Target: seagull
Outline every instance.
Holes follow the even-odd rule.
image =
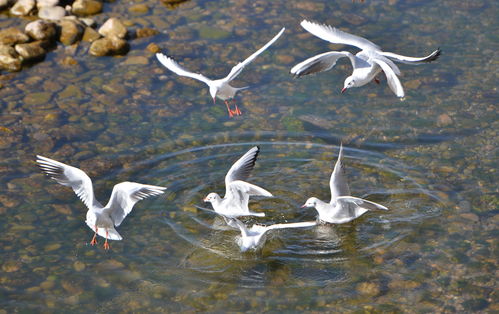
[[[284,26],[279,33],[262,47],[243,61],[239,63],[231,69],[230,73],[224,78],[212,80],[199,73],[194,73],[187,70],[182,67],[175,61],[172,58],[161,53],[156,54],[157,59],[167,68],[178,75],[192,78],[201,81],[208,85],[210,94],[213,99],[214,105],[216,101],[215,98],[217,97],[221,99],[225,102],[230,117],[242,114],[236,104],[234,110],[230,109],[228,101],[233,98],[238,91],[249,87],[236,88],[228,84],[241,73],[245,66],[252,62],[256,57],[264,51],[271,45],[281,36],[285,29]]]
[[[351,196],[349,187],[344,173],[344,169],[341,160],[343,156],[343,147],[341,144],[339,155],[330,179],[331,199],[329,203],[327,203],[315,197],[309,198],[302,207],[314,207],[318,212],[320,221],[328,223],[340,224],[349,222],[370,210],[389,210],[385,206],[363,199]]]
[[[379,81],[376,76],[382,71],[385,73],[390,89],[399,97],[404,97],[404,90],[397,76],[401,74],[399,68],[391,59],[398,62],[409,64],[418,64],[427,63],[435,60],[440,56],[441,52],[440,47],[429,55],[421,58],[404,56],[389,52],[382,51],[379,46],[364,38],[353,35],[327,25],[321,25],[306,20],[302,20],[301,25],[305,30],[322,39],[335,44],[341,44],[355,46],[362,50],[355,55],[347,51],[332,51],[320,54],[310,58],[296,65],[291,69],[290,73],[297,77],[319,72],[327,71],[333,67],[339,58],[348,57],[352,63],[353,69],[352,75],[346,78],[344,82],[344,86],[341,92],[343,93],[348,89],[354,87],[359,87],[365,85],[374,79],[379,85]]]
[[[216,213],[228,218],[232,218],[242,216],[253,216],[264,217],[265,213],[250,212],[248,207],[249,197],[255,195],[271,197],[271,193],[262,188],[244,181],[247,178],[254,167],[259,151],[259,147],[257,146],[252,148],[233,164],[226,175],[225,180],[226,190],[224,198],[222,198],[216,193],[209,193],[203,201],[211,203]]]
[[[86,225],[95,232],[90,244],[93,245],[97,244],[96,237],[97,234],[105,238],[104,249],[109,250],[108,240],[122,240],[121,235],[115,230],[114,226],[118,227],[131,211],[136,202],[148,197],[163,194],[166,188],[162,187],[131,182],[122,182],[114,186],[112,193],[107,205],[104,207],[95,198],[91,179],[84,171],[49,158],[37,155],[37,162],[42,171],[62,185],[71,187],[76,194],[88,208],[86,216]]]
[[[317,221],[307,222],[288,223],[282,224],[276,224],[268,226],[259,225],[255,224],[250,228],[248,229],[245,224],[236,218],[232,218],[232,222],[239,228],[241,232],[241,236],[238,240],[238,244],[242,252],[244,252],[250,249],[255,248],[262,242],[262,239],[266,232],[270,230],[289,228],[298,228],[309,227],[317,225]],[[231,226],[234,224],[230,224]]]

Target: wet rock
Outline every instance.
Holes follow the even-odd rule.
[[[154,43],[149,44],[146,48],[147,51],[148,49],[148,51],[153,53],[157,53],[161,51],[160,47],[156,44]]]
[[[37,2],[36,4],[38,9],[41,9],[43,7],[53,7],[58,5],[59,4],[59,0],[37,0]]]
[[[71,20],[61,20],[59,23],[61,30],[59,41],[65,45],[71,45],[81,39],[83,32],[84,31],[82,26],[76,22]]]
[[[445,113],[440,115],[439,114],[437,121],[437,125],[441,127],[451,125],[453,122],[452,118],[447,114]]]
[[[18,71],[21,69],[22,63],[21,65],[21,60],[13,47],[8,46],[0,44],[0,69],[6,70],[9,71]]]
[[[21,43],[25,43],[29,41],[29,36],[24,33],[20,30],[16,28],[5,28],[7,29],[0,30],[0,44],[5,45],[13,45]]]
[[[137,4],[129,7],[128,10],[131,13],[137,15],[141,15],[145,14],[149,11],[149,7],[145,4]]]
[[[40,92],[36,93],[31,93],[25,96],[23,100],[25,104],[31,106],[35,106],[44,104],[48,103],[52,96],[53,95],[49,92]]]
[[[139,38],[141,38],[153,36],[159,34],[159,31],[156,30],[151,28],[140,28],[142,29],[137,29],[136,33],[136,37]]]
[[[50,43],[47,41],[37,41],[29,43],[16,45],[15,48],[16,52],[25,60],[36,60],[43,59],[45,56]]]
[[[126,34],[127,34],[127,30],[123,23],[118,19],[116,18],[110,18],[100,27],[98,31],[102,36],[109,37],[116,37],[121,39],[125,38]]]
[[[125,265],[121,262],[117,260],[113,259],[109,260],[107,260],[99,263],[99,264],[96,265],[97,270],[102,271],[107,271],[121,269],[125,267]]]
[[[101,12],[102,10],[103,5],[101,1],[93,0],[77,0],[73,3],[72,8],[72,13],[78,16],[84,16],[93,15]]]
[[[208,27],[204,27],[199,30],[199,36],[203,39],[208,39],[219,40],[227,38],[230,36],[230,32],[218,28],[206,26]]]
[[[92,43],[89,50],[89,53],[95,56],[103,56],[122,55],[126,54],[129,50],[129,44],[125,40],[115,37],[107,37],[96,40]]]
[[[73,268],[77,271],[79,272],[80,271],[84,270],[86,266],[84,265],[86,264],[80,261],[76,261],[73,265]]]
[[[45,247],[45,252],[50,252],[56,250],[58,250],[61,246],[61,244],[59,243],[52,243],[54,244],[50,244],[46,246]]]
[[[88,42],[93,42],[101,37],[101,36],[96,30],[91,27],[86,27],[83,35],[82,40]]]
[[[10,5],[12,1],[8,0],[0,0],[0,10],[2,10],[6,8]]]
[[[79,20],[84,24],[89,27],[94,27],[96,24],[95,20],[94,20],[90,18],[80,18]]]
[[[358,292],[363,295],[371,296],[375,296],[379,294],[381,290],[380,289],[379,284],[372,282],[364,282],[359,284],[358,284],[356,288],[357,292]]]
[[[143,56],[131,56],[127,58],[127,59],[124,63],[128,65],[147,65],[148,63],[148,58],[147,58]]]
[[[2,266],[2,270],[5,272],[9,273],[11,272],[15,272],[19,270],[21,265],[20,262],[12,260],[5,262]]]
[[[46,6],[48,7],[43,7],[39,9],[38,14],[39,18],[47,20],[60,20],[66,15],[66,11],[63,7],[59,6],[53,6],[55,7]]]
[[[10,10],[10,13],[14,15],[22,16],[26,16],[27,15],[34,9],[35,5],[35,0],[18,0]]]
[[[57,32],[56,31],[56,24],[42,20],[37,20],[26,25],[25,29],[25,33],[35,40],[49,40],[55,37]]]

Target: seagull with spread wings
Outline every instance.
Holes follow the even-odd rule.
[[[405,93],[397,75],[401,74],[399,68],[393,61],[414,65],[431,62],[437,59],[441,53],[440,49],[435,50],[429,55],[425,57],[409,57],[389,52],[382,51],[379,46],[364,38],[347,33],[327,25],[322,25],[305,20],[300,23],[303,28],[315,36],[335,44],[341,44],[355,46],[362,50],[355,55],[347,51],[332,51],[320,54],[310,58],[294,66],[290,71],[295,77],[299,77],[310,74],[329,70],[334,67],[338,59],[344,57],[348,57],[353,67],[353,71],[351,75],[345,79],[342,93],[350,88],[363,86],[373,80],[377,83],[380,81],[375,77],[382,71],[385,73],[390,89],[399,97],[404,97]]]
[[[156,54],[157,59],[167,68],[178,75],[192,78],[203,82],[208,85],[210,94],[215,104],[215,97],[222,99],[225,103],[230,117],[234,115],[241,115],[241,111],[236,104],[234,110],[231,109],[229,105],[228,100],[232,99],[239,90],[245,89],[249,87],[236,88],[228,84],[241,73],[245,66],[252,62],[256,57],[264,51],[271,45],[281,36],[285,29],[283,27],[280,32],[262,47],[243,61],[234,66],[228,75],[224,78],[212,80],[201,74],[191,72],[183,68],[174,60],[172,58],[161,53]]]
[[[298,228],[311,227],[317,225],[317,221],[305,222],[290,223],[276,224],[267,226],[254,224],[251,228],[247,228],[246,225],[236,218],[232,218],[231,226],[234,225],[238,227],[241,231],[241,235],[238,239],[238,244],[242,252],[244,252],[250,249],[254,249],[258,247],[264,240],[264,236],[268,231],[272,230],[290,228]]]
[[[319,220],[324,222],[337,224],[346,223],[362,215],[370,210],[389,210],[385,206],[360,198],[350,196],[350,191],[344,171],[342,162],[343,152],[343,147],[341,144],[339,155],[330,179],[331,199],[329,203],[327,203],[315,197],[309,198],[302,207],[314,207],[317,211],[319,215]]]
[[[118,227],[132,210],[135,203],[150,196],[156,196],[164,193],[165,187],[154,186],[131,182],[122,182],[114,186],[111,196],[106,206],[102,206],[96,199],[94,195],[92,182],[90,178],[84,171],[49,158],[37,155],[37,162],[42,171],[62,185],[71,187],[76,194],[88,208],[86,216],[86,225],[95,232],[90,244],[93,245],[97,244],[96,237],[98,235],[105,238],[104,247],[107,251],[110,247],[107,240],[122,240],[121,235],[116,231],[114,227]]]
[[[257,216],[262,217],[266,215],[263,213],[250,212],[248,207],[249,197],[252,196],[263,196],[272,197],[271,193],[262,188],[244,181],[248,178],[255,164],[259,151],[259,146],[254,146],[238,160],[234,163],[226,175],[225,180],[226,191],[223,199],[216,193],[209,193],[203,201],[211,203],[216,213],[217,213],[228,218],[232,218],[242,216]]]

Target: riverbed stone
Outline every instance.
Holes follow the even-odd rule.
[[[137,38],[141,38],[153,36],[159,34],[159,31],[151,28],[141,28],[136,30],[136,36]]]
[[[125,38],[126,34],[127,34],[127,30],[123,23],[118,19],[116,18],[110,18],[100,27],[98,31],[102,36],[109,37],[117,37],[122,39]]]
[[[63,7],[59,6],[52,6],[54,7],[46,6],[48,7],[43,7],[39,9],[38,13],[38,17],[42,19],[51,20],[59,20],[63,18],[66,14],[66,10]]]
[[[72,13],[78,16],[87,16],[96,14],[101,12],[103,7],[103,5],[101,1],[93,0],[77,0],[73,3],[72,8]]]
[[[72,20],[68,20],[66,19],[59,22],[59,26],[61,27],[61,31],[59,41],[65,45],[71,45],[80,40],[84,31],[82,26],[78,23]]]
[[[16,52],[25,60],[32,60],[43,59],[45,56],[50,43],[47,41],[36,41],[34,42],[22,44],[17,44],[15,47]]]
[[[35,5],[35,0],[18,0],[13,6],[10,10],[10,13],[14,15],[20,16],[24,16],[29,15],[30,12],[34,9]]]
[[[29,36],[27,35],[19,29],[12,27],[11,28],[7,28],[2,30],[0,30],[0,44],[7,45],[13,45],[21,43],[25,43],[29,41]]]
[[[37,20],[26,25],[25,29],[25,33],[35,40],[48,40],[53,39],[56,35],[57,31],[56,30],[56,26],[54,23],[43,20]]]
[[[43,7],[53,7],[58,5],[59,4],[59,0],[37,0],[36,3],[37,8],[39,9]]]
[[[0,69],[10,71],[19,71],[21,68],[21,61],[17,53],[13,47],[5,45],[0,44]]]
[[[98,56],[125,55],[129,50],[129,44],[124,40],[120,38],[114,37],[105,37],[95,40],[91,45],[89,51],[91,55]]]
[[[0,0],[0,10],[2,10],[6,8],[10,5],[12,1],[8,0]]]
[[[86,27],[84,32],[83,35],[82,40],[88,42],[93,42],[101,37],[101,36],[96,30],[91,27]]]

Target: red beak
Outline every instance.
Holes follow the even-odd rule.
[[[207,198],[204,198],[203,200],[204,202],[208,202]]]
[[[305,204],[300,207],[301,208],[305,208],[306,206],[306,204]]]
[[[213,103],[216,104],[216,100],[214,96],[213,99]]]
[[[342,87],[341,93],[344,93],[345,92],[347,88],[345,86],[343,89]]]

